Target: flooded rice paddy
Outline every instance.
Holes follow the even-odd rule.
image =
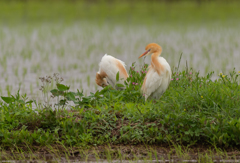
[[[239,25],[234,27],[220,27],[217,25],[209,27],[205,26],[179,27],[159,25],[153,26],[107,25],[99,25],[87,23],[77,23],[69,25],[55,24],[47,23],[40,25],[20,25],[16,27],[0,26],[0,94],[5,96],[9,94],[15,94],[19,88],[21,93],[26,93],[31,97],[35,98],[40,97],[41,93],[39,89],[41,85],[39,78],[48,75],[53,75],[53,73],[59,73],[64,79],[63,83],[69,85],[71,90],[76,91],[77,89],[82,90],[86,95],[100,89],[95,83],[95,74],[98,70],[98,64],[102,56],[107,53],[124,61],[128,68],[135,61],[139,67],[144,61],[137,58],[144,52],[145,47],[148,43],[155,42],[161,45],[163,49],[162,55],[169,63],[172,67],[176,67],[181,53],[183,54],[180,67],[183,70],[187,61],[188,65],[198,71],[199,70],[202,75],[214,70],[216,75],[220,72],[227,73],[235,68],[238,72],[240,69],[240,36]],[[145,59],[146,64],[150,62],[150,56]]]

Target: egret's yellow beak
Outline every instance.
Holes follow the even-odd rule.
[[[149,54],[147,53],[151,50],[150,49],[148,50],[138,57],[140,58],[146,55],[147,54]]]

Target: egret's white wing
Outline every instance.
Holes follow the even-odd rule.
[[[153,68],[150,68],[148,74],[147,72],[146,78],[145,89],[143,90],[145,94],[146,99],[148,97],[159,88],[162,82],[162,77],[160,76],[159,75]]]

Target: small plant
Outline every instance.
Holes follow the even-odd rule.
[[[60,84],[63,80],[63,79],[61,76],[60,78],[58,73],[54,73],[53,76],[52,78],[52,76],[40,77],[38,78],[41,80],[42,84],[40,90],[41,90],[43,95],[44,107],[45,107],[49,108],[50,106],[50,100],[49,93],[50,91],[53,87],[54,81],[57,85]],[[50,96],[53,98],[54,98],[54,96]],[[58,100],[59,102],[59,99]]]

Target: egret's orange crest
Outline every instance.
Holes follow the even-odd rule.
[[[146,55],[148,55],[154,53],[161,53],[162,51],[161,45],[160,47],[159,45],[155,43],[151,43],[149,44],[145,47],[145,49],[146,51],[141,55],[138,57],[140,58]]]
[[[161,46],[157,45],[159,44],[153,43],[148,44],[145,48],[145,50],[154,49],[152,48],[157,49],[161,49],[162,50]]]

